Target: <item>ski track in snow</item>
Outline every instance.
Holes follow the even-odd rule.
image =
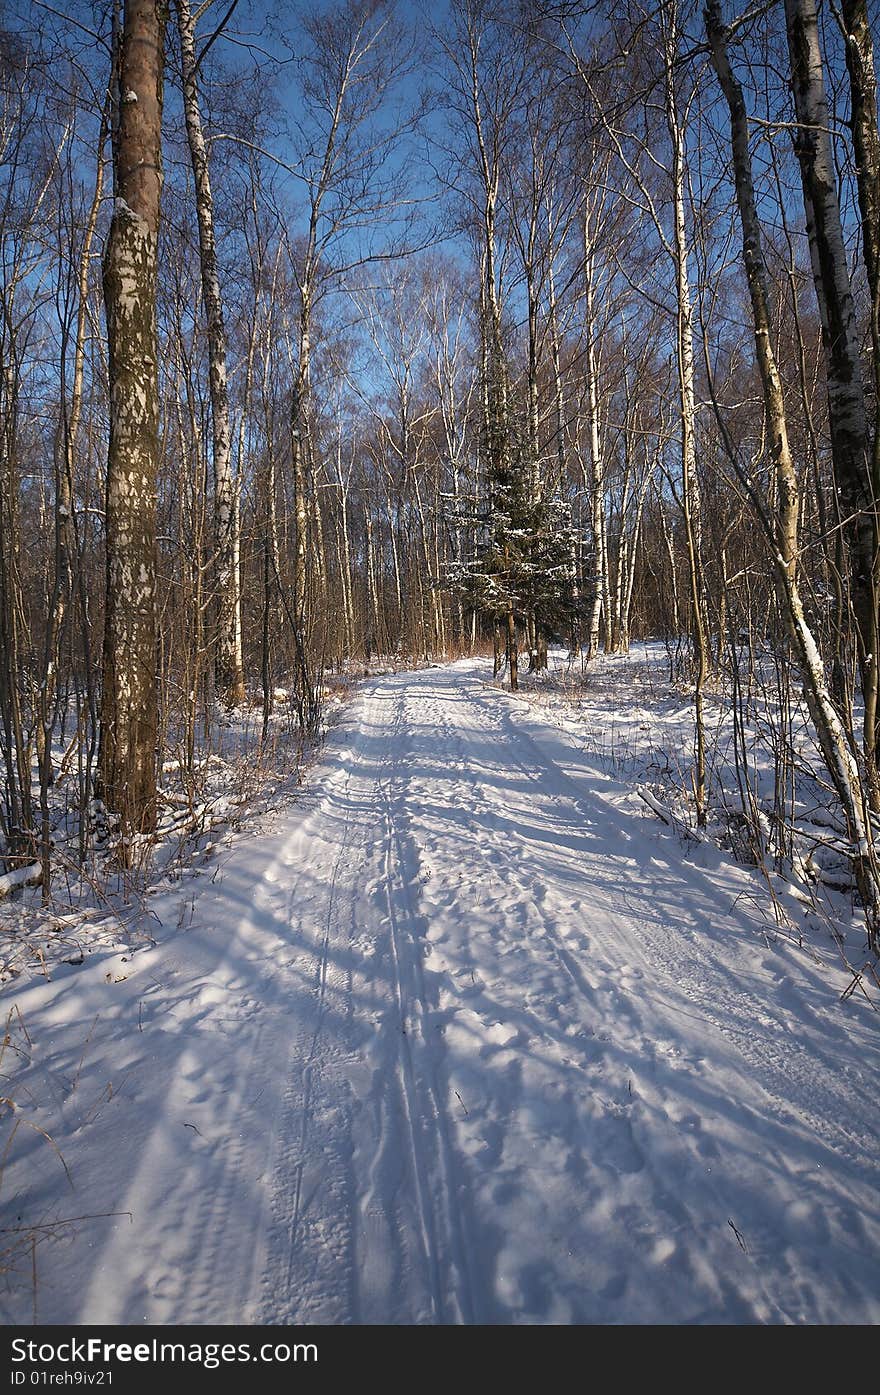
[[[840,1003],[828,969],[763,936],[748,874],[705,847],[692,856],[626,790],[590,764],[571,739],[518,702],[485,688],[480,660],[370,681],[282,831],[241,842],[194,904],[195,928],[134,959],[127,1084],[92,1124],[75,1103],[80,1084],[60,1090],[53,1134],[73,1159],[88,1145],[89,1193],[65,1201],[79,1210],[131,1212],[57,1241],[42,1263],[40,1320],[63,1322],[457,1323],[874,1322],[880,1320],[875,1024],[867,1004]],[[103,1012],[90,1057],[93,1078],[111,1078],[116,1030],[98,976],[82,978],[82,1021]],[[26,1020],[41,1009],[62,1034],[61,994],[74,980],[19,995]],[[35,1138],[20,1165],[50,1166]],[[59,1092],[50,1049],[39,1067]]]

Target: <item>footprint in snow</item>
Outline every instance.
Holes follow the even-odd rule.
[[[598,1124],[598,1143],[596,1154],[598,1160],[619,1173],[632,1174],[641,1171],[645,1165],[645,1159],[634,1138],[631,1123],[627,1117],[613,1108],[607,1106],[605,1114]]]

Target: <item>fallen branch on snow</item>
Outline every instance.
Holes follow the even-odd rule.
[[[646,805],[665,823],[675,831],[687,839],[697,843],[704,841],[699,833],[659,802],[647,788],[638,785],[636,792]]]

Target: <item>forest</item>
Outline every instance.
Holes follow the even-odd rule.
[[[867,3],[756,5],[740,16],[679,5],[451,5],[442,22],[371,0],[287,17],[202,4],[91,6],[63,15],[42,2],[3,15],[2,564],[3,853],[9,870],[39,863],[47,896],[52,882],[53,784],[62,772],[81,859],[110,818],[126,840],[156,827],[158,770],[172,747],[190,787],[219,714],[249,697],[270,717],[276,687],[291,685],[299,729],[316,728],[326,673],[381,652],[430,661],[493,641],[516,689],[520,652],[540,670],[550,638],[587,653],[626,651],[632,636],[673,640],[675,675],[691,685],[694,712],[693,815],[704,824],[710,792],[703,713],[705,685],[723,675],[742,701],[772,655],[776,682],[803,695],[841,816],[874,943],[880,895],[871,819],[879,813],[877,661],[878,530],[873,500],[880,471],[880,153],[873,43]],[[791,752],[781,740],[773,839],[784,857]],[[741,813],[761,839],[746,790]]]
[[[377,751],[399,731],[428,769],[453,757],[447,672],[479,673],[493,704],[484,714],[501,743],[510,703],[564,688],[600,725],[648,701],[626,679],[649,654],[683,725],[679,755],[660,754],[638,792],[647,825],[694,857],[722,854],[746,870],[761,923],[791,929],[789,891],[812,906],[847,970],[842,998],[875,1009],[880,928],[880,152],[876,63],[880,16],[869,0],[320,0],[0,0],[0,906],[27,904],[42,927],[111,907],[120,926],[166,873],[171,842],[184,864],[229,812],[233,764],[239,795],[269,806],[279,783],[328,779],[321,744],[364,680]],[[459,1154],[440,1143],[433,1162],[412,1145],[431,1299],[413,1320],[480,1321],[466,1242],[426,1197],[450,1194]],[[433,1001],[400,936],[432,937],[420,859],[397,824],[404,769],[399,751],[369,795],[405,888],[388,897],[397,1003]],[[414,1044],[399,1070],[406,1115],[437,1114],[454,1076]],[[529,782],[536,802],[575,797],[524,748],[476,744],[471,754]],[[372,706],[377,676],[406,672],[422,709]],[[496,805],[461,857],[488,857],[502,817]],[[581,953],[560,945],[555,970],[583,989]],[[2,953],[4,981],[21,973],[20,944]],[[620,1173],[639,1170],[619,1140],[611,1153]],[[543,1321],[585,1320],[575,1305]],[[460,1127],[475,1128],[462,1085]],[[734,1320],[778,1320],[758,1306]],[[535,899],[527,877],[516,905]]]

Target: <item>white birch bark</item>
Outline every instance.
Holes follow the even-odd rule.
[[[226,336],[218,264],[208,153],[203,130],[199,98],[194,23],[189,0],[175,0],[182,61],[184,111],[194,184],[199,237],[201,280],[208,332],[209,380],[212,414],[212,462],[214,486],[214,521],[216,636],[215,669],[216,688],[221,701],[231,708],[243,700],[245,695],[241,638],[241,581],[237,563],[239,545],[236,533],[237,513],[232,464],[232,432],[228,388]]]
[[[604,498],[605,483],[601,439],[594,303],[594,280],[595,260],[590,240],[589,215],[585,214],[584,229],[585,323],[585,368],[590,449],[590,468],[589,487],[593,541],[592,594],[588,626],[588,658],[593,658],[599,651],[601,622],[604,614],[607,627],[608,614],[607,543]]]
[[[706,815],[706,759],[703,693],[708,671],[708,659],[702,567],[701,530],[701,508],[696,462],[693,326],[693,308],[689,274],[685,200],[686,158],[684,131],[681,123],[675,84],[676,61],[678,54],[678,0],[667,0],[661,11],[663,34],[666,120],[672,148],[673,224],[673,254],[676,282],[677,363],[680,411],[682,496],[687,548],[694,670],[695,762],[693,781],[698,825],[704,824]]]
[[[161,128],[166,7],[158,0],[126,0],[122,38],[119,124],[115,152],[116,198],[104,259],[104,291],[107,319],[110,396],[110,427],[106,495],[107,588],[101,717],[100,784],[105,803],[120,816],[123,834],[153,830],[156,816],[156,746],[158,725],[156,575],[156,484],[158,464],[158,377],[156,311],[157,250],[162,179]]]

